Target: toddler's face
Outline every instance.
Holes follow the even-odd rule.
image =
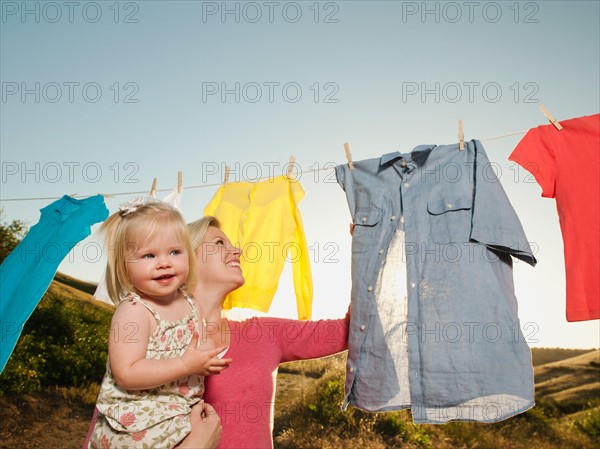
[[[126,263],[127,272],[130,280],[139,293],[153,299],[164,301],[169,301],[178,297],[178,288],[186,282],[189,270],[189,257],[182,242],[176,232],[171,229],[165,229],[146,241],[138,242],[132,242],[128,248]]]

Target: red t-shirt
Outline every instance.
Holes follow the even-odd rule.
[[[566,313],[567,321],[580,321],[600,318],[600,114],[560,121],[563,129],[559,131],[551,124],[531,129],[520,142],[509,157],[531,173],[542,188],[542,196],[556,199],[557,207],[563,239],[566,275]]]

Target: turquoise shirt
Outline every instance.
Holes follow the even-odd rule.
[[[2,372],[16,344],[25,323],[48,288],[61,261],[76,244],[89,235],[91,225],[106,219],[109,212],[105,205],[103,196],[99,195],[80,200],[65,195],[60,199],[41,209],[40,221],[32,227],[20,243],[7,257],[0,266],[0,321],[1,339],[0,372]]]

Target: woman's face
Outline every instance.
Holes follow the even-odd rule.
[[[244,284],[244,278],[240,266],[240,255],[241,251],[237,247],[233,246],[225,234],[218,228],[210,226],[207,231],[202,243],[196,251],[196,255],[198,263],[199,277],[200,284],[206,286],[212,283],[217,283],[230,288],[228,291],[232,291]]]

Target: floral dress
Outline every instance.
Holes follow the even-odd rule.
[[[107,370],[102,383],[96,406],[99,412],[97,421],[91,435],[89,449],[108,449],[112,448],[125,449],[136,448],[171,449],[185,438],[191,430],[190,415],[192,406],[200,401],[204,392],[204,377],[197,375],[191,375],[149,390],[123,390],[115,383],[108,360]],[[149,338],[146,354],[147,359],[167,359],[181,356],[189,345],[198,319],[195,307],[191,298],[182,292],[192,309],[189,315],[173,322],[165,320],[136,294],[130,293],[124,300],[142,303],[154,316],[157,322],[156,330]],[[121,338],[129,338],[126,334]]]

